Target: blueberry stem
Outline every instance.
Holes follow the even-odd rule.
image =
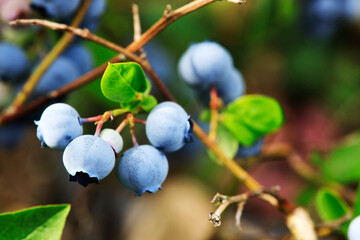
[[[216,87],[214,86],[212,86],[210,92],[210,101],[209,105],[211,112],[210,123],[209,138],[213,141],[215,141],[216,140],[218,124],[219,116],[219,110],[218,112],[219,104],[219,99]]]
[[[97,116],[86,118],[81,118],[80,121],[81,124],[90,122],[94,122],[99,121],[101,120],[103,115],[99,115]]]
[[[125,127],[129,122],[128,119],[124,119],[119,125],[116,130],[119,134]]]
[[[130,132],[132,137],[133,145],[135,146],[139,146],[139,145],[136,138],[135,133],[135,118],[133,114],[132,113],[128,113],[127,116],[128,121],[130,125]]]

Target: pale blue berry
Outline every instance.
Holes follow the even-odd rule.
[[[67,104],[61,103],[57,103],[49,106],[43,112],[39,121],[35,121],[35,123],[38,127],[37,128],[37,136],[41,142],[43,146],[47,146],[51,148],[58,149],[63,149],[74,139],[82,134],[83,130],[79,114],[74,108]]]
[[[156,147],[164,151],[171,152],[175,151],[179,149],[186,143],[192,141],[192,124],[190,120],[190,117],[181,106],[176,103],[167,101],[159,104],[151,111],[147,118],[146,123],[146,134],[151,144]]]
[[[80,185],[86,186],[90,183],[96,183],[110,174],[115,165],[115,154],[111,146],[106,142],[102,139],[96,136],[90,135],[82,135],[73,140],[65,149],[63,155],[63,162],[66,169],[70,175],[70,181],[77,181]]]
[[[124,187],[135,192],[137,196],[139,196],[146,191],[153,193],[160,189],[161,189],[161,185],[166,178],[168,171],[168,162],[166,156],[162,152],[150,145],[140,145],[127,150],[120,159],[117,168],[117,175],[120,182]]]

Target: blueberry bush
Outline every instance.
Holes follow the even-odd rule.
[[[137,2],[110,0],[0,0],[0,239],[8,240],[27,239],[209,239],[293,239],[297,240],[338,239],[360,240],[360,134],[359,94],[360,88],[360,2],[356,0],[247,0],[141,1]]]

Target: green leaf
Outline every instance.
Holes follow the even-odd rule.
[[[260,137],[276,130],[283,124],[284,118],[283,112],[281,106],[275,99],[260,95],[247,95],[237,99],[228,105],[222,115],[223,123],[240,143],[245,146],[249,146],[255,142]]]
[[[0,233],[1,239],[12,240],[24,239],[29,240],[57,240],[61,238],[62,233],[65,223],[66,218],[70,210],[70,205],[66,204],[62,205],[55,205],[39,206],[14,212],[8,213],[0,214]]]
[[[101,84],[101,89],[105,97],[113,101],[122,103],[125,102],[129,102],[134,100],[139,97],[136,95],[141,95],[150,89],[148,88],[147,80],[143,71],[139,64],[131,62],[126,63],[119,63],[113,64],[109,63],[102,77]]]
[[[143,98],[141,104],[140,103],[141,108],[147,112],[149,112],[157,105],[157,101],[156,98],[150,95],[148,96],[143,96]]]
[[[224,126],[220,125],[218,125],[216,141],[217,141],[218,145],[223,151],[227,157],[232,159],[235,155],[237,153],[238,147],[238,143],[236,139],[233,136]],[[216,157],[214,153],[209,150],[208,149],[208,154],[210,158],[219,164],[221,164],[220,160]]]
[[[306,206],[310,205],[311,202],[312,204],[316,191],[316,187],[312,185],[308,185],[310,186],[307,186],[303,189],[301,190],[299,195],[297,196],[297,200],[298,204],[302,206]]]
[[[130,102],[125,102],[120,104],[122,109],[124,109],[130,112],[131,111],[132,111],[138,107],[140,106],[141,102],[141,100],[134,100]]]
[[[149,95],[152,88],[151,82],[146,78],[145,80],[146,86],[144,93],[144,95]]]
[[[360,134],[354,137],[349,141],[344,142],[339,146],[338,146],[330,152],[327,161],[324,161],[324,164],[322,164],[322,171],[323,175],[332,180],[343,183],[347,183],[360,181]]]
[[[325,188],[321,188],[317,193],[315,199],[316,208],[318,213],[320,217],[323,221],[331,221],[342,217],[346,215],[349,209],[345,202],[336,194],[330,190]]]

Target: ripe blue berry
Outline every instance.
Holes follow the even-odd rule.
[[[360,1],[356,0],[345,0],[344,3],[344,13],[345,17],[351,20],[354,20],[359,18],[360,16]]]
[[[69,181],[77,181],[80,185],[86,186],[90,183],[98,183],[102,179],[109,175],[115,165],[115,154],[111,146],[106,142],[102,139],[96,136],[90,135],[82,135],[73,140],[65,149],[63,155],[63,162],[66,169],[70,175]]]
[[[71,82],[79,76],[80,76],[80,72],[71,60],[65,57],[58,57],[53,63],[50,67],[44,74],[40,80],[34,91],[37,94],[43,94],[58,89]]]
[[[150,145],[140,145],[127,150],[120,159],[117,168],[117,175],[121,184],[126,188],[135,192],[137,196],[139,196],[146,191],[153,193],[160,189],[162,184],[166,177],[168,172],[168,162],[166,156],[162,152]]]
[[[81,135],[82,135],[83,131],[82,125],[80,121],[80,117],[76,110],[67,104],[61,103],[57,103],[51,105],[44,110],[39,121],[35,121],[35,123],[38,127],[37,128],[37,136],[41,142],[43,146],[47,146],[51,148],[58,149],[64,149],[72,140]]]
[[[69,59],[78,70],[80,74],[82,74],[86,73],[92,69],[93,65],[93,60],[91,55],[88,49],[84,46],[80,44],[75,44],[77,45],[73,45],[66,50],[62,55],[63,56]]]
[[[186,143],[192,141],[192,124],[190,120],[190,116],[186,113],[182,107],[176,103],[167,101],[159,104],[151,111],[147,118],[146,123],[146,134],[148,138],[152,145],[164,151],[171,152],[175,151],[179,149]]]
[[[262,147],[264,143],[264,139],[262,138],[261,138],[252,145],[248,147],[242,146],[240,145],[237,152],[236,156],[241,157],[245,157],[245,158],[254,156],[258,155],[261,151]]]
[[[26,72],[28,66],[28,62],[26,57],[22,50],[18,47],[15,45],[8,43],[4,42],[0,42],[0,79],[11,81],[17,78],[22,75]]]
[[[360,240],[360,216],[358,216],[352,220],[349,226],[348,231],[348,239],[351,240]]]
[[[41,11],[50,17],[64,19],[71,16],[77,9],[80,6],[81,0],[73,0],[69,1],[57,0],[31,0],[31,5],[32,7]]]
[[[106,6],[106,0],[93,0],[84,18],[85,21],[87,21],[91,19],[97,19],[102,15],[105,10]]]
[[[208,89],[211,85],[216,84],[219,80],[223,78],[227,71],[228,71],[233,67],[233,63],[232,58],[229,52],[219,44],[215,42],[206,41],[201,43],[192,44],[185,53],[184,53],[179,62],[179,70],[180,74],[185,81],[191,86],[195,87],[199,89]]]

